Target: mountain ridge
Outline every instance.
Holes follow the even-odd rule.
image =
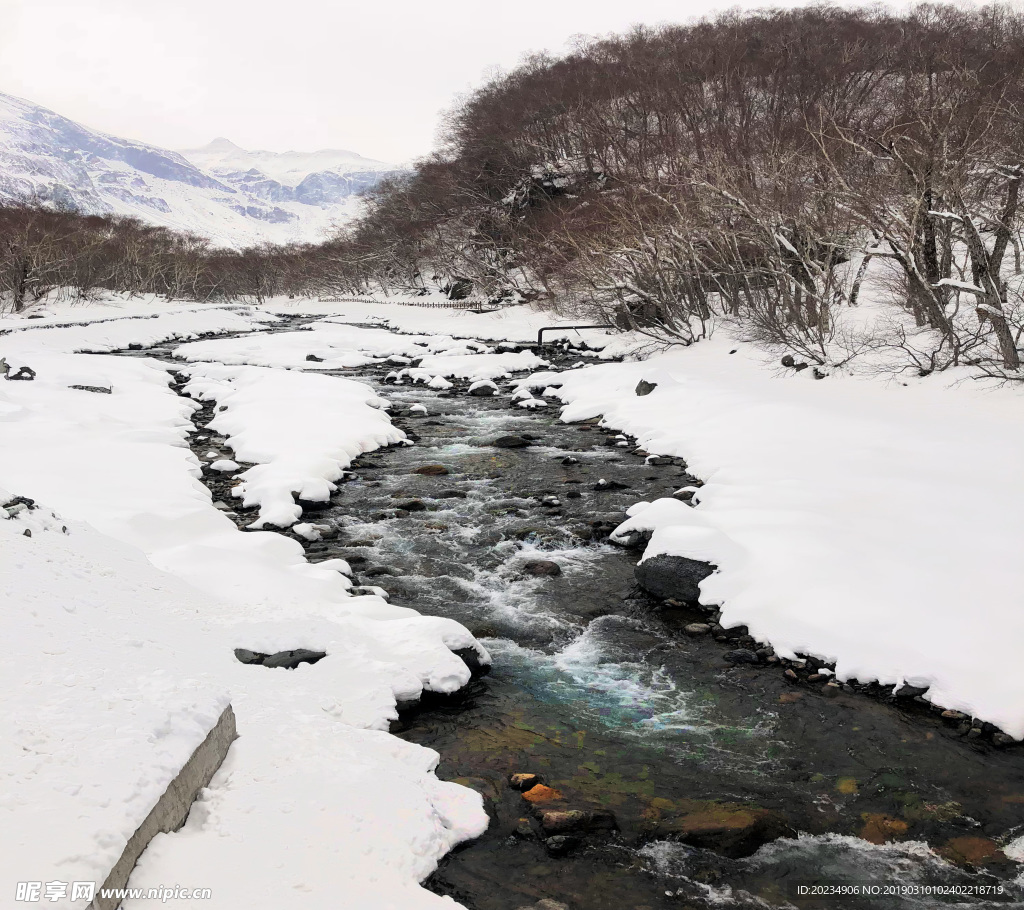
[[[238,247],[262,242],[281,243],[317,241],[358,214],[360,207],[358,195],[398,169],[347,150],[326,149],[308,153],[249,151],[222,137],[198,149],[175,151],[97,131],[23,99],[0,93],[0,202],[31,202],[101,215],[130,215],[146,222],[206,237],[219,246]]]

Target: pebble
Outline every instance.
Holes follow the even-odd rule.
[[[706,634],[711,631],[711,626],[706,623],[690,623],[684,627],[684,631],[691,636],[697,636]]]

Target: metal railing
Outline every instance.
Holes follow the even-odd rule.
[[[550,331],[576,330],[585,329],[610,329],[615,327],[610,324],[601,324],[597,325],[579,325],[557,326],[545,326],[538,331],[537,338],[537,346],[543,346],[543,333]]]

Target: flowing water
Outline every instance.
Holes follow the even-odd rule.
[[[731,665],[722,658],[733,644],[685,634],[685,624],[706,620],[705,614],[655,603],[634,585],[636,553],[607,544],[607,534],[634,501],[665,496],[692,481],[680,460],[652,467],[622,438],[593,424],[563,425],[553,412],[512,408],[507,397],[480,398],[413,385],[383,385],[384,368],[370,367],[343,373],[376,385],[416,444],[363,455],[330,503],[309,518],[338,528],[336,538],[305,544],[310,560],[344,557],[354,567],[357,583],[384,587],[394,602],[463,622],[493,654],[493,670],[450,699],[429,698],[395,725],[396,734],[439,751],[439,774],[482,792],[492,822],[486,834],[445,859],[426,885],[477,910],[516,910],[549,898],[576,910],[785,906],[841,908],[1024,906],[1024,888],[1016,884],[1017,866],[991,850],[1024,826],[1024,752],[966,738],[927,709],[787,680],[780,667]],[[541,808],[594,812],[605,824],[549,841],[537,822]],[[510,773],[537,773],[558,794],[551,803],[533,804],[507,783]],[[536,559],[557,563],[561,574],[534,576],[525,570]],[[497,448],[490,443],[512,434],[532,443],[520,448]],[[801,894],[816,884],[847,893]],[[448,473],[416,473],[437,464]]]

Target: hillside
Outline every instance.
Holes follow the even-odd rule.
[[[118,214],[134,216],[146,222],[207,237],[222,246],[241,246],[266,241],[277,243],[322,240],[333,225],[352,219],[359,211],[358,193],[375,184],[391,167],[351,152],[326,150],[312,153],[249,152],[221,138],[203,148],[181,153],[98,132],[29,102],[0,93],[0,201],[36,201],[89,214]]]

